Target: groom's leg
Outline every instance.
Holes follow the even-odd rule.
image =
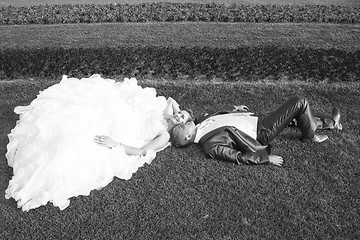
[[[330,117],[332,116],[323,115],[319,114],[315,114],[314,119],[317,125],[317,129],[321,130],[334,129],[335,125],[335,121]]]
[[[326,114],[320,114],[314,113],[314,117],[313,118],[317,126],[317,129],[320,130],[331,130],[333,129],[342,130],[342,125],[339,121],[340,117],[340,110],[334,107],[333,110],[333,111],[331,116]],[[295,119],[288,125],[291,127],[297,127],[297,122]]]
[[[276,110],[265,117],[259,118],[258,135],[257,139],[260,143],[264,145],[268,144],[283,131],[284,128],[287,127],[292,120],[295,119],[300,130],[302,134],[302,139],[313,139],[315,130],[317,129],[317,125],[312,114],[308,103],[306,99],[302,97],[295,96],[291,98],[283,104]]]

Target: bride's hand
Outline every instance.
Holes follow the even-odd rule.
[[[102,135],[97,135],[94,137],[94,141],[98,144],[105,147],[110,148],[114,147],[119,144],[119,143],[110,138],[110,137]]]
[[[170,97],[169,96],[167,100],[167,104],[173,105],[172,106],[173,108],[178,109],[179,107],[179,103],[177,101]],[[178,111],[173,111],[176,112]]]

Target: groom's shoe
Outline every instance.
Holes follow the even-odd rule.
[[[333,106],[332,114],[332,118],[334,121],[334,125],[333,129],[342,130],[342,124],[340,122],[340,110],[338,108],[334,107]]]
[[[328,136],[326,135],[318,135],[314,134],[314,137],[310,140],[313,142],[320,143],[328,139]]]

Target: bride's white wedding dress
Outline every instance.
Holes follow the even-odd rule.
[[[63,77],[61,82],[50,87],[43,91],[27,106],[17,106],[14,111],[21,116],[15,127],[10,133],[6,156],[9,164],[13,169],[13,176],[5,193],[6,198],[14,198],[24,212],[51,202],[62,210],[70,204],[70,197],[81,195],[88,195],[92,189],[99,189],[111,182],[114,176],[128,180],[137,169],[154,158],[156,154],[152,153],[142,157],[126,155],[122,147],[118,147],[111,149],[98,145],[94,141],[94,135],[107,135],[120,142],[135,147],[141,147],[156,136],[158,132],[166,128],[166,123],[163,117],[162,112],[166,105],[166,98],[157,95],[154,88],[143,88],[138,85],[136,79],[125,79],[122,83],[109,79],[104,79],[99,75],[94,75],[89,78],[80,79]]]

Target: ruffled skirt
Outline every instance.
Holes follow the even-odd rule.
[[[9,164],[13,169],[13,175],[5,194],[6,198],[14,198],[24,212],[50,202],[62,209],[66,208],[70,202],[69,198],[80,195],[88,195],[92,189],[99,189],[111,182],[114,176],[123,179],[129,179],[144,163],[149,162],[155,157],[154,153],[142,157],[126,155],[122,146],[111,149],[98,145],[93,140],[95,135],[106,135],[122,143],[135,147],[141,147],[154,138],[158,132],[166,128],[162,113],[166,105],[166,98],[157,95],[154,88],[143,88],[138,85],[136,79],[125,79],[122,83],[109,79],[104,79],[99,75],[94,75],[89,78],[80,79],[63,77],[61,82],[50,87],[43,91],[27,106],[17,106],[14,111],[21,116],[15,127],[9,135],[9,142],[6,156]]]

